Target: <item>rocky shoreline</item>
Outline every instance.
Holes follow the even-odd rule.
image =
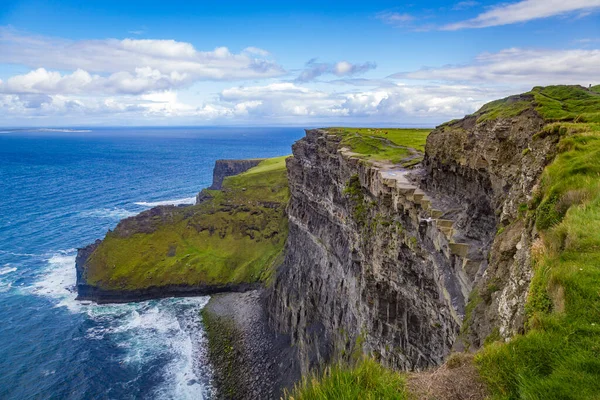
[[[265,304],[265,290],[261,289],[240,293],[226,293],[213,296],[202,312],[203,320],[209,340],[209,358],[215,370],[215,378],[218,391],[217,398],[230,399],[280,399],[285,389],[289,389],[301,378],[296,347],[292,347],[289,336],[277,333],[269,327]]]
[[[89,284],[86,279],[86,263],[103,242],[99,239],[78,250],[76,260],[77,285],[77,300],[93,301],[99,304],[136,302],[171,297],[212,296],[208,304],[202,311],[204,326],[209,337],[209,357],[214,369],[216,391],[217,398],[234,399],[278,399],[300,379],[300,368],[297,359],[297,349],[292,347],[290,337],[277,333],[269,327],[265,303],[265,290],[262,283],[214,284],[177,284],[154,286],[138,289],[109,289]],[[173,220],[174,212],[180,209],[190,210],[189,206],[158,206],[121,221],[114,231],[116,235],[127,236],[152,233],[161,225]],[[199,193],[196,199],[199,204],[212,198],[211,190],[222,190],[223,181],[226,177],[240,174],[259,164],[263,159],[245,160],[217,160],[214,168],[212,185]]]

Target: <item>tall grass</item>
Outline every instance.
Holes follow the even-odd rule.
[[[352,366],[344,366],[337,364],[326,368],[321,375],[313,375],[306,377],[296,386],[292,392],[286,394],[286,398],[290,400],[328,400],[332,399],[357,400],[374,400],[379,399],[402,400],[407,399],[406,384],[405,376],[385,368],[371,358],[364,358]]]

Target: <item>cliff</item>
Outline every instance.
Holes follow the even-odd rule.
[[[531,318],[540,318],[540,314],[532,314],[531,297],[540,296],[545,305],[550,301],[547,276],[539,290],[531,253],[542,240],[539,222],[562,201],[543,191],[542,173],[563,147],[559,143],[582,129],[587,142],[600,110],[600,98],[594,91],[578,87],[549,87],[490,103],[471,116],[439,126],[428,136],[423,165],[410,171],[405,168],[416,155],[409,152],[390,154],[383,151],[399,147],[380,132],[368,130],[312,129],[293,148],[293,157],[286,160],[291,197],[288,208],[289,230],[284,262],[278,271],[269,299],[270,322],[280,331],[290,334],[298,349],[303,374],[337,360],[348,360],[357,352],[370,355],[393,369],[421,370],[441,364],[452,350],[476,349],[485,344],[531,333]],[[513,377],[501,390],[519,390],[519,379]],[[483,365],[487,357],[484,352],[479,359]],[[536,211],[540,202],[549,206]],[[543,311],[552,315],[552,306]]]
[[[284,211],[289,196],[284,161],[285,157],[265,160],[250,160],[246,162],[224,162],[228,169],[218,166],[217,182],[221,190],[202,190],[203,201],[196,205],[184,207],[164,206],[153,208],[133,217],[122,220],[113,231],[109,231],[104,239],[79,250],[76,262],[78,298],[104,302],[119,302],[143,300],[157,297],[202,295],[225,291],[242,291],[258,287],[270,278],[282,252],[287,232],[287,221]],[[248,171],[224,179],[224,174],[242,171]]]

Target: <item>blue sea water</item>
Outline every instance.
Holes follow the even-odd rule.
[[[100,238],[122,218],[133,215],[156,204],[171,203],[189,203],[200,189],[210,184],[214,162],[218,158],[254,158],[290,154],[290,145],[304,134],[299,128],[104,128],[79,131],[59,130],[23,130],[0,132],[0,399],[209,399],[213,393],[210,367],[206,361],[206,340],[201,325],[199,311],[207,301],[206,297],[170,299],[115,305],[96,305],[75,301],[75,249]]]

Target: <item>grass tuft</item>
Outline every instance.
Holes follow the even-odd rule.
[[[321,375],[311,375],[302,379],[295,387],[291,393],[286,393],[287,400],[328,400],[333,399],[356,400],[374,400],[379,399],[402,400],[407,399],[406,384],[405,376],[385,368],[373,359],[365,358],[358,361],[356,365],[350,367],[338,365],[327,367]]]

